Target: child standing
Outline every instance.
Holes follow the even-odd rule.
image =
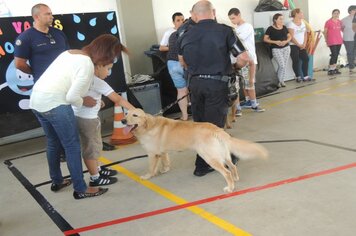
[[[237,27],[235,28],[237,36],[241,39],[248,50],[249,55],[251,59],[246,67],[240,69],[243,80],[243,90],[245,97],[246,101],[243,107],[246,108],[250,108],[257,112],[264,112],[265,109],[260,108],[256,98],[255,87],[255,77],[256,71],[257,57],[255,51],[255,47],[254,30],[252,25],[244,21],[238,8],[233,8],[229,10],[228,14],[230,21]],[[241,110],[241,108],[237,106],[237,111]]]
[[[115,92],[104,80],[108,76],[113,65],[113,63],[105,65],[95,65],[94,80],[85,98],[90,97],[96,101],[96,105],[92,107],[88,107],[84,106],[80,107],[73,107],[74,112],[77,119],[78,127],[80,135],[82,151],[82,156],[85,164],[90,174],[89,186],[98,186],[109,185],[117,182],[117,178],[111,176],[117,175],[117,171],[113,170],[104,167],[100,167],[98,160],[102,149],[101,124],[98,113],[103,104],[101,101],[102,95],[106,96],[113,102],[127,109],[132,109],[134,108],[130,103]],[[122,46],[122,50],[127,53],[127,49]]]

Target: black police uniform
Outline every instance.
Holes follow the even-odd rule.
[[[191,95],[191,108],[194,121],[199,122],[211,122],[219,127],[223,128],[226,120],[226,116],[228,112],[228,88],[227,83],[233,72],[231,64],[230,53],[236,56],[246,50],[230,26],[220,24],[213,20],[208,19],[200,21],[183,34],[180,42],[180,55],[182,55],[187,65],[187,69],[189,76],[189,88]],[[210,168],[208,164],[197,154],[196,164],[196,171],[203,171]]]

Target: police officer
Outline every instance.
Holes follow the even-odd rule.
[[[236,57],[240,65],[245,65],[248,60],[248,55],[244,47],[233,31],[231,27],[215,22],[215,10],[209,1],[202,0],[197,2],[193,7],[192,11],[197,23],[185,33],[184,33],[180,42],[180,60],[183,66],[187,69],[189,76],[189,89],[191,93],[192,113],[194,121],[199,122],[211,122],[219,127],[223,128],[226,120],[226,116],[228,112],[228,82],[232,74],[232,70],[230,54]],[[195,163],[196,167],[194,173],[197,176],[203,176],[214,170],[198,155]]]

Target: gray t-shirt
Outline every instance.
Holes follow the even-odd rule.
[[[354,36],[355,34],[352,29],[352,25],[353,17],[350,15],[342,19],[343,36],[343,40],[346,41],[352,41],[354,40]]]

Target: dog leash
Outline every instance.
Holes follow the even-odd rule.
[[[159,116],[163,115],[163,113],[170,109],[173,106],[186,97],[191,93],[189,91],[187,94],[182,97],[178,99],[172,103],[161,109],[158,113],[154,114],[154,116]]]

